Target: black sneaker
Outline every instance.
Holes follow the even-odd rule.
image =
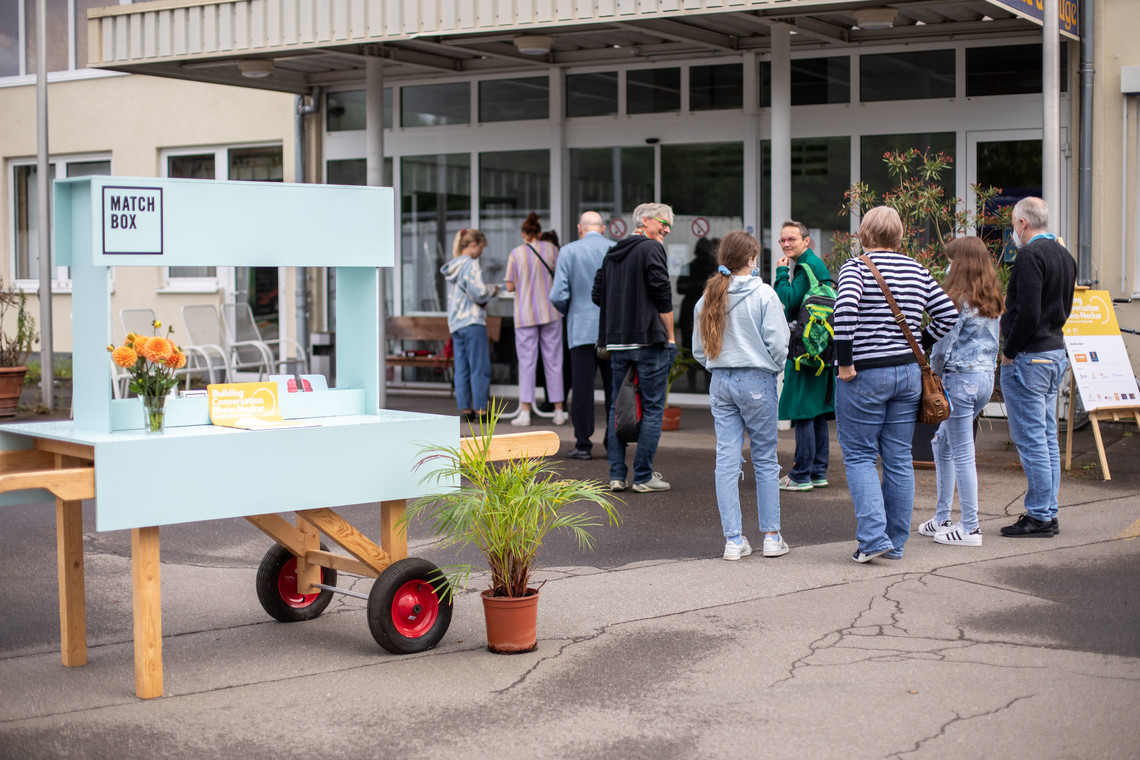
[[[1012,525],[1001,528],[1001,535],[1008,537],[1039,537],[1052,538],[1054,534],[1053,521],[1041,521],[1027,514],[1024,514]]]
[[[566,458],[581,460],[592,460],[592,455],[590,451],[585,449],[573,448],[565,454]]]
[[[1054,535],[1059,534],[1059,517],[1054,517],[1051,521],[1052,531]]]

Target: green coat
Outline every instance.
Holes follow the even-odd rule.
[[[785,365],[784,382],[779,401],[779,420],[802,420],[834,414],[835,376],[834,368],[824,370],[822,374],[816,376],[816,369],[797,371],[793,360],[790,356]],[[810,286],[809,278],[801,267],[810,266],[818,279],[835,281],[823,262],[809,247],[798,259],[793,278],[789,281],[789,267],[777,267],[774,287],[785,310],[785,316],[790,324],[796,320],[804,298]]]

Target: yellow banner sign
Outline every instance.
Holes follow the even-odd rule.
[[[1064,327],[1064,336],[1120,335],[1120,331],[1109,292],[1100,290],[1079,290],[1074,293],[1072,312]]]
[[[277,384],[272,382],[216,384],[208,385],[210,419],[213,425],[247,429],[254,429],[270,427],[279,427],[285,422],[277,402]]]

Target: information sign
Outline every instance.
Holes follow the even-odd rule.
[[[1110,295],[1107,291],[1085,290],[1075,292],[1071,315],[1064,328],[1064,338],[1070,365],[1084,408],[1089,411],[1140,406],[1140,392],[1117,322]]]

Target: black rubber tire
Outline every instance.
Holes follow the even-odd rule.
[[[281,622],[300,622],[318,617],[329,606],[334,592],[323,590],[311,601],[303,606],[295,606],[284,599],[279,589],[279,579],[289,562],[297,557],[279,544],[274,544],[265,554],[259,566],[256,581],[256,588],[258,599],[265,611],[272,617]],[[337,570],[329,568],[322,568],[322,583],[332,586],[336,586]],[[321,543],[321,549],[326,550],[325,544]]]
[[[452,602],[448,584],[436,565],[420,558],[407,558],[393,563],[378,578],[370,591],[367,606],[369,628],[374,638],[381,647],[394,654],[408,654],[426,651],[437,645],[449,628],[452,616]],[[424,625],[410,617],[405,621],[396,621],[393,609],[398,594],[407,593],[409,589],[422,593],[430,594],[435,598],[434,620],[428,620],[426,628],[409,633],[408,621],[413,621],[413,627]],[[413,585],[401,592],[408,583]]]

